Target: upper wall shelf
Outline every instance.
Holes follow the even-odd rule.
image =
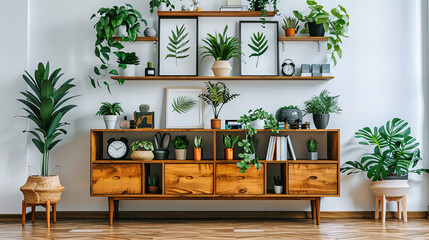
[[[158,11],[158,16],[163,17],[262,17],[262,15],[261,11]],[[271,17],[275,16],[275,12],[273,11],[268,11],[266,17]]]
[[[327,37],[280,37],[279,41],[317,41],[315,42],[322,41],[327,41],[330,39]]]
[[[142,37],[137,37],[136,41],[158,41],[158,38],[156,37],[146,37],[140,36]],[[120,37],[113,37],[113,39],[117,41],[121,41],[123,39]]]
[[[275,80],[279,81],[288,80],[330,80],[334,78],[333,76],[321,77],[312,77],[290,76],[235,76],[225,77],[203,76],[144,76],[126,77],[116,76],[110,78],[114,79],[135,80],[165,80],[180,81],[189,80],[194,81],[227,80],[232,80],[236,81],[245,80],[243,81],[250,80]]]

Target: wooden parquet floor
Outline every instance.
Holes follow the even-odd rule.
[[[206,220],[172,219],[164,220],[142,220],[120,219],[115,221],[114,226],[108,226],[108,219],[76,219],[64,220],[58,219],[56,224],[52,224],[50,229],[46,229],[44,219],[38,218],[33,225],[30,220],[24,228],[19,221],[7,222],[0,222],[0,239],[75,239],[79,240],[94,239],[154,239],[158,240],[177,239],[187,240],[192,239],[247,239],[251,240],[268,239],[369,239],[429,239],[429,221],[424,219],[410,219],[408,224],[396,219],[390,219],[384,224],[380,221],[369,219],[322,219],[320,226],[315,225],[311,219],[300,219],[268,220],[262,219]]]

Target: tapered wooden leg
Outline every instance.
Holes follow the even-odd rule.
[[[320,225],[320,201],[321,201],[320,197],[317,197],[315,201],[316,215],[316,220],[317,218],[316,223],[318,225]]]
[[[407,222],[407,196],[405,196],[407,195],[403,196],[401,202],[402,200],[402,206],[404,217],[404,222]]]
[[[380,199],[377,195],[375,198],[375,219],[378,219],[379,217],[379,207]]]
[[[113,223],[113,216],[114,206],[114,202],[113,198],[109,197],[109,224],[112,225]]]
[[[56,204],[55,202],[52,206],[53,210],[53,222],[56,223]]]
[[[114,200],[114,218],[117,219],[119,218],[119,200]]]
[[[32,223],[35,223],[35,211],[36,207],[34,206],[31,207],[32,215]]]
[[[50,228],[50,201],[47,201],[45,206],[46,208],[46,220],[47,228]]]
[[[315,219],[316,218],[315,213],[316,215],[315,206],[315,200],[311,200],[311,211],[312,219]]]
[[[386,199],[385,195],[383,195],[381,196],[382,212],[382,220],[383,224],[385,222],[386,214]]]
[[[23,200],[22,202],[22,226],[25,226],[25,221],[26,219],[25,220],[26,214],[26,206]]]
[[[397,202],[398,214],[398,218],[400,221],[401,217],[401,200],[400,198]]]

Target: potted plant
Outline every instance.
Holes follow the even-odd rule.
[[[196,136],[194,139],[194,145],[193,143],[194,151],[194,160],[198,160],[197,161],[201,160],[202,156],[202,151],[201,147],[202,141],[202,137],[200,136]]]
[[[290,106],[284,106],[280,108],[276,111],[276,115],[275,115],[278,122],[284,122],[285,124],[300,123],[302,122],[302,112],[298,107],[293,105],[288,105]]]
[[[330,50],[332,49],[331,58],[336,66],[337,60],[335,54],[340,58],[342,58],[342,51],[340,45],[342,42],[342,37],[347,38],[348,29],[349,23],[349,15],[344,7],[340,5],[334,8],[329,12],[324,10],[322,5],[318,5],[316,1],[312,0],[307,0],[308,7],[311,11],[308,16],[304,16],[299,11],[293,11],[296,18],[305,23],[305,27],[300,33],[308,33],[312,36],[325,36],[325,31],[330,34],[328,43],[327,44],[327,49]]]
[[[148,192],[151,194],[158,194],[160,191],[160,186],[159,177],[156,173],[152,179],[149,174],[148,177]]]
[[[282,181],[280,177],[281,176],[274,176],[273,179],[274,186],[274,190],[275,194],[282,194],[283,192],[283,186]]]
[[[288,37],[294,37],[296,33],[299,29],[298,22],[299,24],[299,20],[297,18],[291,17],[284,17],[283,19],[283,23],[282,28],[283,28],[285,32],[285,36]]]
[[[114,129],[116,124],[117,118],[117,114],[119,117],[122,112],[123,114],[123,110],[119,103],[114,103],[102,102],[102,104],[99,110],[96,114],[96,116],[103,116],[105,123],[107,129]]]
[[[339,95],[335,96],[330,96],[328,90],[323,90],[318,96],[314,96],[309,100],[305,102],[305,110],[306,114],[313,113],[313,120],[315,125],[317,129],[326,129],[329,122],[330,113],[340,114],[342,110],[340,109],[338,101]]]
[[[213,113],[214,115],[214,119],[211,119],[211,129],[221,129],[221,121],[218,117],[224,105],[241,94],[231,94],[227,86],[222,82],[211,83],[210,81],[205,83],[207,93],[199,94],[199,98],[203,99],[207,104],[212,106]]]
[[[27,204],[39,204],[48,202],[55,203],[60,201],[61,195],[65,188],[60,183],[59,175],[49,175],[50,152],[62,139],[58,138],[63,134],[68,134],[63,127],[70,124],[62,121],[64,116],[77,105],[63,105],[75,96],[65,98],[73,87],[76,87],[72,83],[73,79],[70,79],[61,84],[58,82],[62,75],[60,73],[61,69],[57,69],[50,74],[49,71],[49,61],[45,66],[41,63],[39,63],[33,78],[27,71],[23,77],[28,86],[27,91],[20,92],[25,98],[17,100],[25,105],[23,108],[29,115],[23,116],[35,124],[30,125],[32,129],[23,131],[32,134],[31,141],[42,155],[41,162],[41,171],[40,175],[29,176],[26,183],[20,189],[24,196],[24,202]]]
[[[245,131],[245,137],[242,141],[238,142],[238,146],[243,148],[243,153],[239,153],[238,157],[243,158],[241,162],[237,163],[237,165],[240,169],[240,172],[244,174],[247,169],[250,169],[252,164],[259,170],[261,164],[256,156],[256,145],[254,136],[257,132],[258,126],[260,124],[255,124],[255,120],[260,123],[261,120],[264,124],[261,128],[270,129],[274,132],[278,132],[278,126],[277,121],[272,114],[269,114],[261,108],[254,110],[249,110],[248,115],[244,113],[237,122],[242,124]]]
[[[119,75],[122,76],[135,76],[136,72],[136,65],[140,65],[139,58],[134,51],[129,53],[127,52],[118,52],[116,55],[118,58],[117,62],[119,63]]]
[[[168,7],[175,9],[175,6],[168,0],[150,0],[149,4],[150,8],[150,13],[152,13],[154,12],[154,8],[157,7],[158,9],[158,11],[168,11]]]
[[[171,139],[171,135],[168,133],[164,133],[162,136],[159,132],[154,135],[154,141],[153,139],[154,147],[154,152],[153,150],[154,155],[154,159],[159,160],[164,160],[168,159],[169,151],[168,149],[170,144]]]
[[[173,140],[173,145],[175,149],[176,159],[177,160],[186,160],[187,152],[187,148],[189,144],[189,140],[187,139],[186,135],[177,135]]]
[[[360,161],[347,161],[341,169],[341,172],[348,175],[363,172],[367,172],[366,176],[372,180],[370,187],[375,196],[381,196],[383,195],[392,197],[405,195],[409,187],[408,182],[408,173],[415,173],[420,174],[423,172],[429,173],[429,169],[414,169],[421,159],[420,155],[419,144],[415,138],[411,136],[411,130],[407,122],[399,118],[395,118],[379,128],[375,127],[372,131],[368,126],[354,133],[356,138],[363,140],[358,144],[365,145],[374,146],[373,152],[365,154]]]
[[[224,135],[223,137],[223,141],[225,148],[224,154],[225,156],[225,160],[233,160],[233,151],[235,145],[236,145],[239,136],[234,137],[231,135]]]
[[[216,77],[224,77],[229,76],[231,71],[231,67],[228,61],[232,58],[239,57],[243,54],[240,49],[240,43],[238,39],[234,37],[228,37],[226,34],[228,27],[226,24],[223,34],[217,33],[213,35],[209,33],[203,41],[207,45],[199,48],[204,50],[201,54],[202,57],[201,62],[207,57],[214,57],[215,61],[211,69]]]
[[[318,141],[316,139],[312,138],[308,139],[306,144],[308,152],[307,153],[307,159],[310,160],[318,160],[318,154],[317,150],[318,146]]]
[[[154,150],[152,142],[148,141],[136,141],[131,144],[131,145],[132,150],[131,159],[136,160],[140,160],[149,161],[153,159],[154,157],[154,155],[152,151]]]
[[[271,3],[272,4],[275,12],[278,12],[277,6],[278,0],[247,0],[249,3],[249,10],[252,11],[261,11],[264,13],[267,11],[266,6]]]
[[[110,93],[110,85],[115,84],[105,79],[107,74],[115,75],[119,74],[117,69],[111,67],[109,61],[113,54],[117,55],[119,50],[123,49],[124,47],[120,42],[112,38],[116,29],[121,28],[126,30],[126,34],[120,33],[121,41],[135,41],[142,22],[146,27],[147,23],[146,20],[142,18],[142,15],[129,4],[124,5],[126,6],[114,6],[111,8],[104,7],[99,9],[97,13],[92,15],[90,19],[98,18],[97,23],[93,26],[96,30],[96,38],[94,54],[101,60],[101,66],[95,66],[93,71],[98,76],[94,78],[89,75],[91,85],[95,88],[105,85]],[[124,82],[124,79],[116,79],[117,83],[121,86]],[[103,79],[102,84],[99,83]]]
[[[156,72],[154,67],[153,69],[153,63],[151,62],[147,62],[147,68],[145,68],[145,76],[153,76],[157,75],[155,74]]]

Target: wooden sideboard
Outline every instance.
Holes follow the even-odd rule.
[[[340,197],[340,131],[336,129],[314,129],[282,130],[277,134],[267,130],[259,130],[256,136],[257,142],[256,154],[259,159],[265,159],[269,136],[276,135],[287,135],[291,137],[294,149],[298,160],[269,161],[261,160],[262,166],[258,171],[254,166],[245,173],[240,173],[236,164],[239,160],[238,153],[242,151],[237,145],[234,151],[234,160],[223,160],[223,150],[222,137],[227,134],[244,136],[244,130],[180,129],[115,129],[111,130],[101,129],[91,130],[90,183],[90,192],[92,197],[109,197],[109,223],[113,224],[113,219],[118,213],[119,200],[267,200],[310,200],[312,213],[312,217],[316,220],[316,224],[320,224],[320,205],[321,197]],[[106,153],[107,139],[126,137],[130,143],[137,140],[151,140],[156,132],[167,132],[171,134],[173,139],[175,135],[186,135],[191,142],[195,136],[203,136],[203,160],[198,161],[190,160],[175,160],[174,149],[170,146],[169,159],[163,160],[141,161],[130,160],[129,156],[124,160],[109,160]],[[306,150],[305,146],[306,140],[311,137],[316,138],[319,142],[319,160],[305,160]],[[161,176],[161,190],[159,194],[149,194],[147,190],[147,177],[155,174]],[[272,180],[273,176],[281,176],[283,183],[283,194],[274,194]],[[191,143],[188,149],[187,159],[193,159],[193,151]]]

